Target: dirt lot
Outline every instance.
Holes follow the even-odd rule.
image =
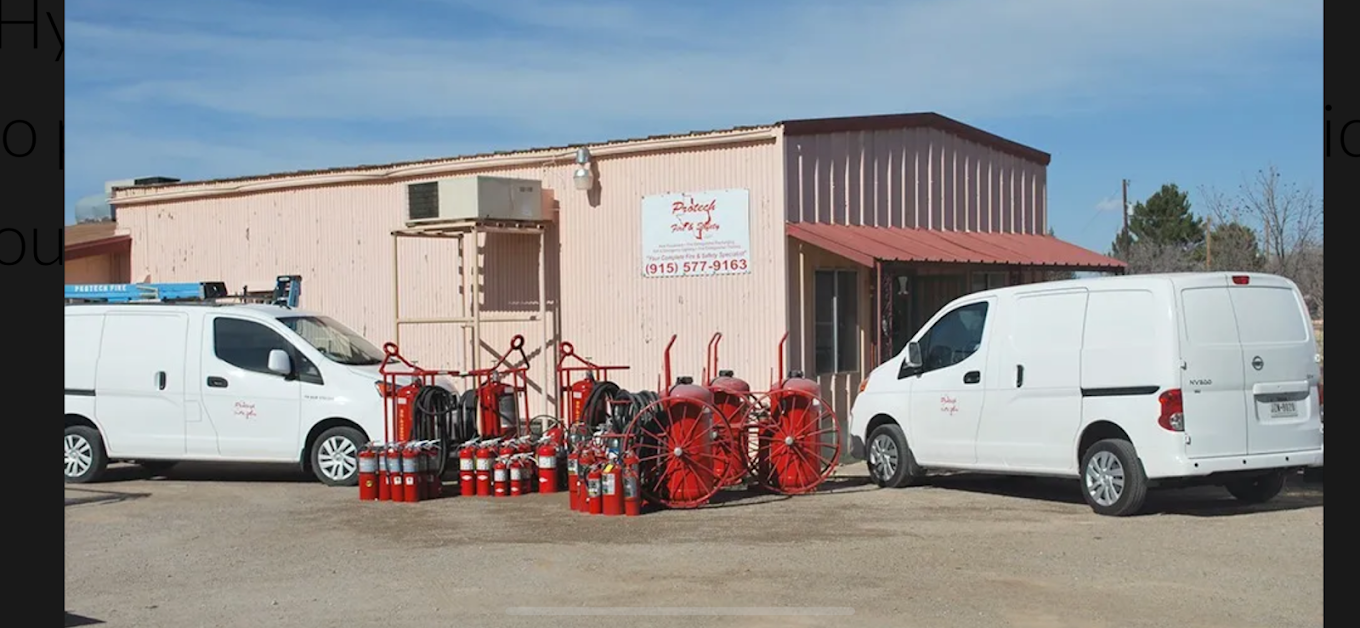
[[[1124,519],[1099,518],[1077,500],[1074,484],[964,476],[941,478],[933,486],[885,492],[864,484],[863,465],[847,466],[827,493],[804,497],[747,499],[697,511],[660,513],[636,518],[589,517],[568,511],[565,493],[497,500],[456,498],[418,504],[360,503],[355,489],[329,489],[288,471],[181,465],[166,478],[148,479],[135,467],[117,469],[110,482],[66,490],[66,625],[156,626],[628,626],[888,626],[1022,628],[1167,626],[1313,628],[1323,625],[1323,496],[1321,487],[1297,483],[1267,509],[1245,511],[1216,489],[1153,494],[1150,516]],[[656,607],[643,616],[580,616],[587,606],[598,615],[620,607]],[[576,616],[534,616],[545,607],[565,607]],[[713,607],[763,607],[704,616]]]

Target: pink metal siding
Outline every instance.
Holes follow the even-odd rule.
[[[924,127],[901,130],[861,131],[785,138],[787,216],[789,221],[938,229],[952,231],[984,231],[1022,233],[1046,233],[1046,167],[933,128]]]
[[[655,389],[665,343],[673,332],[680,335],[671,358],[677,375],[701,376],[704,347],[713,332],[723,332],[722,367],[735,369],[761,387],[776,363],[776,344],[786,321],[787,296],[781,149],[776,139],[749,144],[597,158],[600,194],[596,200],[572,187],[570,164],[450,173],[444,176],[483,174],[541,180],[558,204],[558,224],[550,230],[547,255],[548,315],[546,339],[542,322],[483,322],[482,366],[496,359],[517,332],[525,335],[531,362],[531,389],[544,389],[544,367],[556,362],[556,342],[569,339],[583,356],[599,363],[632,365],[615,379],[626,389]],[[397,182],[337,185],[119,207],[119,224],[133,234],[132,275],[160,281],[223,280],[234,290],[248,282],[267,282],[280,272],[303,275],[303,307],[333,315],[377,344],[394,339],[393,256],[391,230],[404,228],[405,185],[434,177]],[[640,200],[648,194],[744,187],[750,190],[753,273],[703,278],[643,279],[640,270]],[[403,237],[398,248],[402,319],[470,316],[460,278],[471,273],[471,264],[460,265],[457,240]],[[537,314],[538,248],[536,236],[482,235],[482,316]],[[471,335],[464,324],[402,325],[399,339],[404,353],[426,367],[469,368]],[[538,392],[530,397],[533,413],[552,411]]]

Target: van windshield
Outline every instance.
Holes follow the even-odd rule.
[[[377,365],[383,362],[385,354],[371,343],[342,324],[328,317],[320,316],[298,316],[279,319],[283,324],[327,358],[337,363],[347,365]]]

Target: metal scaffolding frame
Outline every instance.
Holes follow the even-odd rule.
[[[547,319],[546,286],[546,234],[549,222],[543,221],[526,221],[481,219],[431,223],[392,231],[394,322],[394,341],[400,346],[402,325],[441,324],[460,324],[466,331],[470,326],[472,333],[472,370],[481,369],[481,323],[486,322],[539,322],[542,329],[543,345],[543,388],[546,403],[552,375],[553,361],[546,356],[550,339]],[[470,235],[472,244],[471,280],[466,272],[460,273],[459,285],[464,294],[470,295],[471,316],[424,318],[402,318],[401,313],[401,292],[400,243],[403,238],[441,238],[457,240],[459,264],[466,269],[468,263],[467,239]],[[536,235],[538,239],[538,314],[484,317],[481,311],[482,279],[481,259],[477,249],[480,234]]]

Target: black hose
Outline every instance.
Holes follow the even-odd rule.
[[[434,441],[440,453],[437,472],[439,477],[443,476],[448,460],[451,442],[462,442],[456,437],[457,409],[456,394],[438,385],[427,385],[420,388],[412,403],[412,440]]]
[[[460,435],[455,438],[456,442],[464,443],[478,436],[477,398],[476,389],[469,389],[463,393],[460,399],[458,416],[461,429],[456,432]]]
[[[609,423],[611,409],[609,401],[613,399],[621,390],[617,384],[609,381],[596,382],[586,399],[584,400],[581,419],[593,432],[602,426],[608,431],[614,431]]]

